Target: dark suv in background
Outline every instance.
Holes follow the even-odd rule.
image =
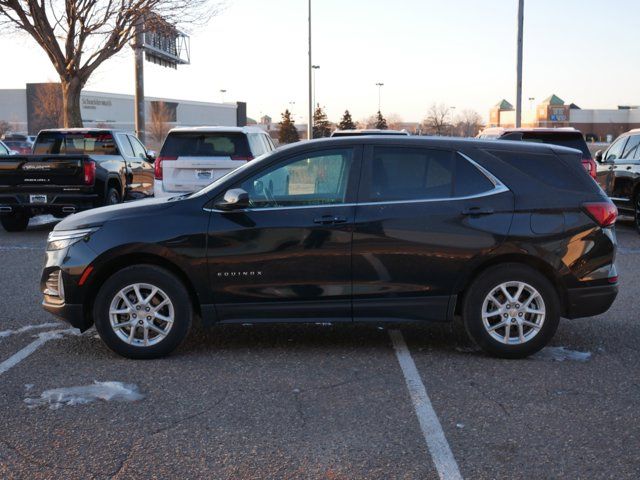
[[[479,134],[477,138],[482,139],[490,139],[524,141],[556,145],[579,150],[582,152],[582,165],[592,178],[596,179],[597,166],[590,151],[583,135],[580,131],[571,127],[565,128],[508,128],[494,127],[486,129]]]
[[[84,331],[94,324],[105,343],[119,354],[134,358],[156,357],[173,351],[186,335],[196,314],[206,324],[261,322],[327,322],[448,321],[460,315],[471,338],[490,354],[511,358],[526,356],[542,348],[553,337],[561,317],[575,318],[605,313],[617,295],[617,273],[614,265],[616,208],[583,169],[580,154],[572,149],[530,143],[400,137],[349,137],[296,143],[248,163],[196,193],[97,209],[67,217],[50,234],[41,282],[45,308]]]
[[[597,172],[598,181],[607,194],[624,214],[633,215],[636,228],[640,231],[640,129],[634,129],[620,136],[612,143],[606,151],[597,151],[595,157],[598,165]]]

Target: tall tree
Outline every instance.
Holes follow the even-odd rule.
[[[17,31],[30,35],[46,53],[60,78],[63,102],[63,123],[65,127],[82,126],[80,103],[80,94],[90,77],[100,65],[121,51],[139,33],[147,29],[166,28],[167,25],[182,26],[204,23],[219,10],[210,0],[0,0],[0,31],[6,32]]]
[[[314,113],[313,118],[313,138],[320,138],[329,137],[331,134],[331,125],[324,110],[318,105]]]
[[[423,127],[427,133],[440,136],[445,134],[450,127],[449,120],[450,109],[443,104],[437,104],[433,103],[429,109],[426,117],[423,122]]]
[[[341,130],[352,130],[357,128],[348,109],[344,111],[344,113],[340,122],[338,125],[338,129]]]
[[[278,139],[280,144],[294,143],[299,141],[299,134],[295,126],[295,121],[291,117],[291,112],[287,109],[282,115],[282,119],[279,123],[279,128]]]
[[[35,92],[33,104],[34,108],[34,125],[30,125],[32,132],[37,132],[43,129],[61,127],[63,119],[62,91],[60,83],[46,83],[35,86]]]
[[[375,128],[377,129],[384,130],[388,129],[388,126],[386,120],[381,113],[381,111],[378,111],[376,117],[376,121]]]
[[[153,147],[156,149],[160,148],[171,128],[170,122],[173,120],[170,108],[165,102],[159,101],[161,102],[151,102],[150,119],[148,127],[149,136],[153,143]]]
[[[484,123],[480,114],[474,110],[464,110],[458,117],[456,120],[456,130],[458,135],[465,137],[475,137],[482,129]]]

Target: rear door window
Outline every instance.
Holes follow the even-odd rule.
[[[448,198],[453,197],[454,177],[454,157],[452,152],[446,150],[391,147],[374,147],[371,160],[367,162],[364,175],[361,202],[375,202]]]
[[[251,153],[246,135],[242,133],[204,132],[174,132],[169,134],[161,150],[161,156],[166,157],[179,157],[183,156],[190,157],[250,157]]]
[[[128,157],[132,157],[134,156],[134,152],[132,147],[128,139],[126,134],[117,134],[117,137],[124,156]]]
[[[626,144],[622,156],[623,159],[628,160],[635,160],[640,159],[640,135],[634,135],[629,137],[629,139]]]
[[[42,132],[37,138],[34,148],[34,154],[39,155],[64,154],[110,155],[118,155],[119,153],[115,140],[112,134],[108,132]]]

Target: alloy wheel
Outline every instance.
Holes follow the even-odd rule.
[[[503,283],[492,289],[485,298],[482,308],[482,319],[484,327],[491,337],[499,342],[509,345],[520,345],[529,341],[537,335],[541,330],[545,320],[546,310],[544,301],[540,293],[534,287],[524,282],[512,281]]]
[[[169,333],[174,323],[175,315],[173,303],[167,294],[159,288],[153,285],[145,283],[135,283],[121,289],[112,299],[109,310],[109,319],[111,327],[119,339],[128,344],[139,347],[145,347],[155,345],[163,341]]]

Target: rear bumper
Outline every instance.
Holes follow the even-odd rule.
[[[617,296],[618,292],[618,285],[604,285],[606,286],[585,287],[570,289],[568,291],[568,301],[566,317],[571,319],[576,318],[595,316],[605,312],[610,308]]]
[[[39,192],[20,193],[20,194],[0,192],[0,214],[9,215],[17,213],[27,213],[31,215],[36,214],[47,213],[63,215],[94,208],[99,197],[96,193],[75,193],[71,194],[65,193]],[[47,195],[47,203],[30,203],[30,195],[36,195],[38,194]]]

